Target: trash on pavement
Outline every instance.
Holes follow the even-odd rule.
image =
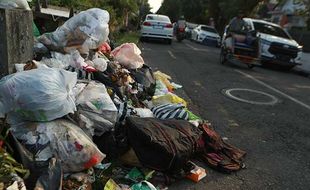
[[[7,8],[18,8],[27,10],[31,10],[29,5],[27,1],[31,2],[30,1],[32,0],[1,0],[0,3],[0,7]]]
[[[108,131],[112,129],[116,123],[118,110],[113,102],[110,97],[106,89],[104,84],[93,81],[91,81],[83,90],[79,95],[76,100],[76,104],[78,108],[78,113],[80,120],[82,115],[83,116],[89,119],[93,124],[93,126],[98,135],[102,135],[103,133]]]
[[[138,116],[142,118],[148,118],[152,117],[150,118],[154,117],[154,115],[152,111],[150,109],[146,108],[134,108],[135,111],[137,115]]]
[[[116,183],[113,179],[110,179],[106,184],[104,188],[104,190],[122,190],[120,186],[117,184]]]
[[[222,172],[230,172],[243,169],[245,152],[228,144],[201,118],[190,111],[186,101],[177,95],[182,85],[172,82],[170,76],[160,71],[154,72],[143,60],[140,49],[133,43],[124,43],[112,51],[109,42],[109,12],[94,8],[79,13],[60,26],[56,31],[39,36],[34,45],[34,60],[15,65],[17,73],[5,77],[0,80],[0,115],[10,126],[10,131],[18,156],[23,164],[23,168],[15,161],[9,164],[11,168],[7,170],[6,160],[13,161],[1,148],[3,142],[0,135],[0,187],[16,186],[23,183],[20,177],[26,177],[24,167],[30,170],[30,177],[37,181],[36,189],[60,189],[69,190],[73,189],[136,190],[162,190],[181,178],[189,178],[198,183],[206,174],[205,170],[191,162],[192,157],[200,158],[213,168]],[[10,180],[8,184],[1,181],[3,176]],[[29,184],[30,189],[36,184]]]
[[[156,80],[156,86],[154,96],[161,96],[165,95],[169,93],[169,91],[167,87],[164,83],[164,82],[160,80]]]
[[[51,52],[51,58],[44,58],[39,62],[46,65],[49,67],[54,68],[60,68],[64,69],[68,67],[69,65],[75,68],[80,69],[81,69],[87,66],[87,65],[85,62],[84,57],[83,59],[77,50],[73,50],[68,54],[64,54],[57,52]]]
[[[198,141],[201,137],[201,131],[190,123],[183,120],[161,120],[153,118],[142,118],[128,117],[126,125],[128,134],[129,141],[142,165],[155,170],[171,173],[177,173],[181,172],[186,162],[189,161],[190,157],[200,149]]]
[[[11,130],[16,139],[20,141],[27,150],[32,153],[35,158],[35,161],[46,161],[56,155],[61,161],[62,168],[64,172],[78,172],[87,169],[96,165],[102,161],[105,157],[105,155],[99,151],[97,147],[87,135],[77,126],[70,122],[66,120],[61,119],[43,123],[29,123],[23,124],[16,126],[12,126]]]
[[[60,189],[62,188],[63,176],[63,172],[62,170],[60,161],[55,158],[51,158],[49,162],[49,166],[47,170],[40,176],[36,183],[35,188],[36,190],[43,189]]]
[[[154,107],[151,109],[154,114],[156,118],[163,119],[180,119],[187,120],[189,119],[189,115],[184,105],[180,104],[166,104],[162,105],[159,106],[155,107]]]
[[[206,170],[204,168],[200,167],[193,163],[192,163],[195,167],[195,168],[191,170],[189,175],[187,175],[187,178],[197,183],[197,182],[201,181],[205,176],[206,178]]]
[[[26,190],[26,185],[25,187],[24,180],[20,177],[26,177],[29,175],[29,171],[27,170],[20,164],[8,153],[3,149],[2,144],[0,147],[0,189],[22,190]]]
[[[133,43],[126,43],[114,49],[111,53],[116,61],[117,61],[126,68],[129,69],[137,69],[142,67],[144,63],[144,61],[140,54],[141,54],[141,50]]]
[[[5,77],[0,80],[0,117],[7,113],[12,112],[25,120],[32,121],[50,121],[64,116],[69,113],[73,113],[76,109],[72,90],[77,81],[76,74],[74,73],[63,70],[47,68],[37,69],[16,73]]]
[[[156,106],[164,104],[181,104],[185,106],[186,108],[187,106],[187,102],[183,99],[176,95],[172,93],[170,93],[160,96],[153,96],[153,97],[152,101],[154,106]]]
[[[94,63],[93,67],[99,71],[102,72],[106,71],[107,67],[107,63],[108,64],[106,60],[102,58],[97,58],[93,60],[93,65]]]
[[[45,45],[50,50],[62,52],[69,52],[75,49],[79,50],[79,52],[87,54],[90,49],[96,49],[99,47],[108,39],[109,29],[108,23],[110,19],[109,13],[104,10],[96,8],[92,8],[81,12],[67,21],[55,31],[51,33],[44,34],[38,37],[38,41]]]
[[[222,172],[229,173],[234,172],[232,171],[237,171],[245,167],[244,163],[244,159],[246,154],[246,152],[235,147],[222,140],[222,139],[219,134],[218,134],[211,128],[210,124],[204,123],[203,124],[199,126],[202,130],[203,132],[203,136],[205,144],[205,151],[201,156],[201,158],[213,168]]]
[[[166,86],[168,88],[169,92],[172,92],[173,91],[174,87],[170,82],[169,80],[171,80],[171,77],[170,76],[166,74],[161,72],[162,71],[157,71],[155,72],[154,73],[155,79],[157,80],[161,80]]]
[[[106,42],[104,42],[98,49],[99,52],[106,55],[110,55],[111,51],[111,49],[110,45]]]
[[[133,190],[157,190],[155,186],[149,182],[147,181],[142,181],[142,182],[135,184],[130,188]]]

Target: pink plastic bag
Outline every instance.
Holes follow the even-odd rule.
[[[141,54],[141,50],[133,43],[125,43],[113,50],[111,53],[115,59],[117,61],[122,65],[128,69],[135,69],[140,68],[143,66],[144,62],[143,58],[139,55]]]
[[[110,54],[111,53],[111,49],[110,45],[106,42],[104,43],[98,48],[99,52],[103,53],[104,54]]]

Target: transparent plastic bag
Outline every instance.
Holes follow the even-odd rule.
[[[90,49],[96,49],[102,45],[108,38],[109,32],[109,28],[108,24],[110,17],[108,12],[104,10],[97,8],[93,8],[81,12],[67,21],[55,31],[51,33],[44,34],[37,39],[51,50],[58,51],[65,51],[70,52],[73,49],[69,48],[68,51],[66,47],[76,47],[76,49],[81,49],[85,53]]]
[[[117,119],[118,111],[115,105],[111,99],[105,87],[102,83],[98,83],[93,81],[91,81],[83,90],[80,94],[77,99],[76,104],[78,108],[78,113],[83,116],[87,118],[95,124],[93,126],[97,133],[94,134],[100,135],[112,129],[115,124]]]
[[[156,80],[156,86],[154,96],[161,96],[166,94],[170,92],[169,91],[167,87],[164,83],[164,82],[160,80]]]
[[[54,156],[61,161],[61,165],[65,173],[72,172],[79,172],[89,168],[100,163],[105,157],[105,156],[97,147],[87,135],[79,127],[72,123],[63,119],[48,122],[40,123],[26,123],[17,125],[12,127],[11,131],[15,138],[23,143],[21,144],[34,155],[35,161],[47,161]]]
[[[77,77],[76,73],[69,72],[61,69],[43,68],[16,73],[3,78],[0,81],[0,116],[13,111],[18,117],[28,121],[50,121],[62,117],[67,114],[76,111],[75,100],[72,90],[77,81]]]
[[[84,58],[82,58],[80,54],[77,50],[74,50],[67,54],[63,54],[58,52],[51,52],[51,57],[53,58],[44,58],[39,62],[42,64],[44,64],[52,68],[59,68],[64,69],[68,67],[69,65],[75,68],[80,69],[81,69],[87,66],[87,65],[85,62]]]
[[[31,10],[29,4],[27,3],[32,1],[30,0],[1,0],[0,3],[0,7],[9,8],[19,8],[27,10]]]
[[[137,46],[136,44],[132,43],[126,43],[114,49],[111,53],[115,59],[117,61],[122,65],[128,69],[135,69],[140,68],[143,66],[144,62],[143,58],[141,56],[141,51]]]

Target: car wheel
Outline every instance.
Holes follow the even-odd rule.
[[[222,48],[221,47],[220,58],[220,62],[221,64],[225,64],[227,61],[225,50]]]
[[[172,39],[167,39],[167,44],[171,45],[172,43]]]
[[[248,68],[250,69],[254,68],[254,65],[252,64],[248,64]]]

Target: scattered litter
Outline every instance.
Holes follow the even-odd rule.
[[[196,165],[197,164],[191,163],[193,164],[195,168],[191,170],[189,175],[187,175],[187,179],[188,178],[193,181],[197,183],[197,182],[201,181],[205,176],[206,178],[206,170],[203,168]]]
[[[154,72],[143,60],[140,49],[133,43],[125,43],[114,49],[108,38],[109,32],[109,12],[94,8],[79,13],[67,21],[54,32],[44,34],[36,38],[33,51],[35,60],[15,65],[16,73],[0,79],[0,118],[7,118],[0,122],[0,189],[26,189],[23,178],[28,177],[37,184],[30,184],[29,188],[34,186],[39,189],[89,190],[93,189],[116,190],[166,190],[173,182],[186,177],[197,183],[206,176],[206,170],[190,161],[193,157],[197,157],[218,171],[228,173],[244,168],[245,152],[228,144],[227,137],[220,137],[206,121],[189,110],[186,100],[178,96],[177,90],[183,86],[172,82],[172,77],[160,71]],[[16,162],[1,146],[8,145],[1,136],[3,123],[7,128],[16,148],[15,154],[19,156],[23,165]],[[28,8],[23,0],[11,1],[10,6]]]

